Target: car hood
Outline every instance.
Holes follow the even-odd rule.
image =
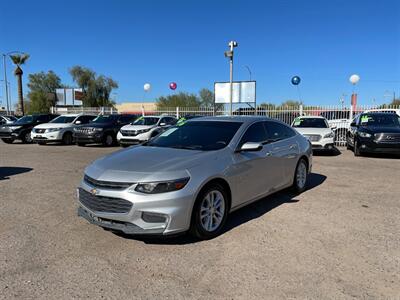
[[[0,127],[9,127],[24,126],[29,126],[33,124],[34,123],[18,123],[20,124],[12,123],[8,123],[10,124],[6,124],[0,125]]]
[[[304,135],[304,134],[309,135],[323,135],[328,134],[333,131],[329,128],[300,128],[296,127],[298,128],[293,128],[301,134]]]
[[[85,174],[97,180],[120,182],[138,182],[170,180],[189,176],[187,169],[208,161],[217,159],[219,151],[203,151],[179,149],[161,147],[139,146],[136,146],[121,150],[99,159],[94,162],[86,168]]]
[[[75,125],[71,123],[45,123],[36,126],[33,128],[40,129],[58,128],[65,128],[72,127]]]
[[[400,127],[386,127],[378,126],[362,126],[363,131],[366,131],[372,133],[400,133]]]
[[[121,128],[123,130],[141,130],[153,128],[156,125],[134,125],[128,124],[130,125],[126,125]]]

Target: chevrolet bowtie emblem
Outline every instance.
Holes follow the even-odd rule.
[[[99,191],[98,190],[93,188],[93,189],[90,190],[90,193],[93,195],[98,195],[99,193]]]

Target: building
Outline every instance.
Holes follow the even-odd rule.
[[[143,110],[146,114],[149,114],[156,111],[157,110],[156,103],[154,102],[125,102],[127,103],[123,103],[117,104],[115,106],[119,113],[127,113],[138,114],[142,114]]]

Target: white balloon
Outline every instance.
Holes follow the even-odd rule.
[[[354,74],[350,76],[349,81],[354,85],[358,83],[360,79],[360,76],[356,74]]]
[[[144,84],[144,91],[146,92],[150,91],[151,87],[152,86],[148,83]]]

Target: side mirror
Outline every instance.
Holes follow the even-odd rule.
[[[81,124],[82,122],[79,120],[78,120],[74,123],[77,125]]]
[[[160,123],[160,126],[164,126],[168,125],[164,122]]]
[[[238,152],[245,152],[256,151],[260,151],[263,147],[264,146],[260,143],[252,142],[247,142],[242,145]]]
[[[337,129],[337,125],[332,125],[329,127],[333,130],[336,130]]]

